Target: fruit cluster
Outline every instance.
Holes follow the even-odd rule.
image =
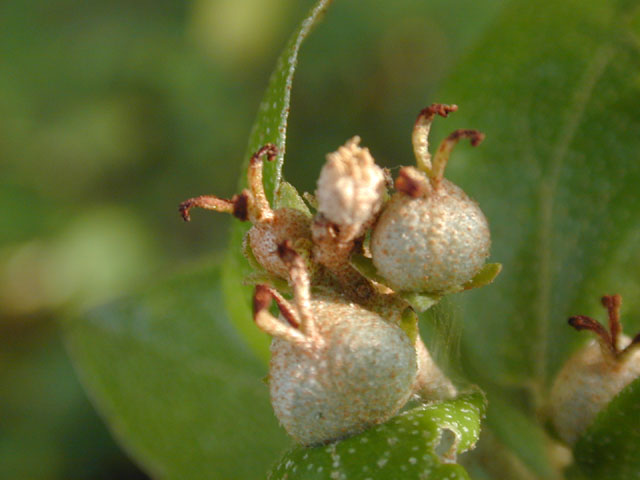
[[[433,303],[444,295],[490,283],[500,270],[496,265],[485,265],[491,243],[487,220],[476,203],[443,176],[451,151],[458,141],[467,137],[476,146],[485,136],[476,130],[456,130],[442,142],[432,160],[428,147],[428,134],[435,115],[446,116],[458,108],[454,105],[433,104],[420,112],[413,130],[413,144],[417,166],[400,168],[393,195],[387,193],[392,183],[390,174],[378,166],[367,148],[361,147],[357,136],[329,155],[319,177],[316,194],[304,196],[316,214],[312,215],[307,208],[287,206],[271,208],[262,183],[262,164],[278,155],[274,145],[265,145],[252,156],[248,170],[248,189],[228,200],[209,195],[192,198],[182,203],[179,210],[187,221],[192,206],[226,212],[253,223],[245,239],[245,252],[259,272],[247,280],[255,283],[254,316],[256,326],[273,337],[269,381],[272,403],[278,420],[298,443],[314,446],[351,435],[393,417],[413,395],[426,401],[453,397],[457,391],[433,361],[419,336],[415,311],[425,308],[411,299],[428,298]],[[280,310],[279,318],[269,313],[272,299]],[[305,205],[300,198],[295,205]]]

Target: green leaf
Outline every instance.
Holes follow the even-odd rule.
[[[574,457],[577,465],[587,478],[596,480],[637,478],[640,471],[640,378],[629,385],[609,403],[607,407],[600,412],[584,434],[578,440],[574,448]]]
[[[509,3],[485,37],[456,69],[438,100],[459,104],[459,111],[434,123],[434,133],[441,136],[457,128],[476,128],[486,133],[486,141],[473,150],[463,145],[454,150],[446,175],[477,201],[489,219],[492,232],[492,259],[505,265],[502,273],[492,286],[451,297],[458,304],[452,313],[463,321],[462,359],[466,372],[484,388],[505,398],[531,418],[544,407],[552,378],[581,338],[565,323],[569,315],[601,313],[597,300],[603,294],[622,290],[623,278],[611,275],[604,291],[600,278],[614,268],[629,270],[629,259],[616,254],[640,224],[640,83],[634,72],[640,71],[640,26],[637,4],[623,1],[545,0],[536,3],[516,0]],[[498,417],[502,439],[518,436],[518,425]]]
[[[435,125],[445,133],[458,127],[477,128],[487,133],[486,141],[475,149],[460,147],[453,155],[446,175],[476,199],[490,221],[493,241],[492,256],[506,267],[492,287],[465,294],[462,315],[465,322],[464,349],[470,364],[478,365],[499,383],[533,385],[542,392],[578,340],[564,320],[571,315],[589,312],[582,307],[594,305],[604,292],[591,292],[592,282],[603,271],[629,233],[640,223],[640,114],[640,82],[630,73],[640,70],[638,11],[630,2],[584,0],[544,0],[540,2],[513,1],[487,35],[450,79],[441,99],[458,103],[459,111]]]
[[[253,153],[266,143],[274,143],[278,149],[277,159],[272,162],[264,162],[263,179],[267,194],[273,206],[282,178],[282,167],[285,153],[287,121],[289,112],[292,83],[297,64],[299,51],[303,41],[324,15],[333,0],[319,0],[291,37],[278,60],[259,108],[249,139],[243,170],[248,166],[248,160]],[[252,271],[243,256],[241,247],[243,237],[249,227],[246,223],[234,222],[230,237],[228,254],[223,269],[223,289],[225,293],[225,303],[230,313],[232,321],[247,340],[252,349],[266,362],[269,356],[268,345],[268,338],[256,329],[251,321],[251,309],[250,305],[251,287],[241,287],[243,278]],[[239,183],[241,188],[247,183],[244,175]],[[284,194],[291,200],[290,191]]]
[[[115,435],[129,452],[155,479],[260,478],[288,441],[273,416],[267,388],[260,380],[266,373],[266,369],[234,329],[224,309],[218,267],[182,275],[158,284],[141,293],[98,309],[64,326],[69,350],[85,386]]]
[[[406,411],[383,424],[372,428],[361,434],[324,446],[310,448],[301,446],[295,447],[285,454],[271,472],[269,478],[274,480],[319,479],[387,479],[391,478],[424,479],[468,479],[468,473],[459,465],[452,463],[458,453],[462,453],[474,447],[480,433],[480,423],[486,408],[486,401],[482,393],[474,392],[461,395],[453,400],[427,405],[422,405]]]

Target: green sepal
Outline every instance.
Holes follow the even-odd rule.
[[[291,208],[302,212],[310,218],[312,217],[312,214],[304,201],[294,186],[283,180],[280,183],[275,195],[274,204],[274,209],[283,208]]]
[[[413,292],[400,292],[399,296],[404,300],[418,313],[422,313],[429,309],[436,304],[442,299],[442,295],[429,293]]]
[[[502,264],[498,263],[486,263],[482,268],[471,280],[462,285],[462,290],[467,290],[482,287],[491,284],[500,273],[502,270]]]
[[[380,284],[391,288],[383,277],[379,275],[375,266],[373,263],[372,259],[361,254],[353,254],[350,259],[351,265],[361,274],[366,278]]]
[[[502,270],[502,264],[498,263],[489,263],[484,265],[476,275],[464,284],[454,286],[443,292],[422,292],[423,294],[430,295],[439,295],[443,296],[485,286],[492,283]]]
[[[410,308],[406,308],[402,313],[400,320],[399,326],[407,335],[413,344],[416,341],[419,333],[418,322],[418,317],[415,311]]]
[[[486,410],[486,399],[483,393],[477,390],[459,396],[455,399],[416,407],[402,413],[383,424],[372,428],[360,434],[327,445],[316,447],[296,446],[286,453],[274,467],[268,476],[270,480],[359,479],[369,478],[373,480],[395,478],[418,479],[470,479],[463,466],[453,463],[457,455],[474,447],[480,432],[480,424]]]
[[[458,286],[453,287],[445,292],[398,292],[398,295],[403,299],[416,311],[421,313],[429,309],[441,300],[442,296],[484,286],[492,283],[501,271],[503,266],[499,263],[490,263],[484,265],[480,271],[470,280],[466,283]],[[351,264],[360,273],[368,279],[393,289],[384,278],[380,276],[371,258],[365,256],[361,254],[356,254],[351,257]]]

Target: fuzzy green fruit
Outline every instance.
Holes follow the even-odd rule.
[[[373,262],[381,276],[387,280],[392,288],[401,291],[443,292],[467,282],[479,272],[488,257],[490,249],[490,234],[487,220],[477,204],[455,185],[443,178],[438,188],[416,198],[401,192],[395,194],[386,206],[372,233],[371,248]]]
[[[592,422],[600,411],[621,391],[634,380],[640,377],[640,334],[633,339],[622,334],[622,330],[619,320],[619,311],[621,300],[619,295],[603,296],[602,303],[609,311],[609,331],[595,320],[585,316],[577,316],[569,319],[570,325],[579,330],[589,330],[597,335],[597,341],[593,341],[575,353],[565,364],[556,377],[550,395],[550,407],[551,419],[559,437],[569,445],[573,445]]]
[[[372,260],[379,274],[395,291],[443,294],[459,290],[481,270],[489,254],[490,246],[490,234],[487,220],[477,204],[468,197],[462,189],[444,178],[444,171],[453,147],[463,138],[468,138],[475,147],[485,138],[483,134],[475,130],[456,130],[442,141],[433,160],[428,150],[428,137],[432,121],[436,115],[445,116],[458,109],[455,105],[434,104],[420,111],[413,130],[413,145],[418,167],[402,167],[395,183],[397,192],[385,206],[372,232],[371,247]]]
[[[320,444],[361,432],[372,425],[384,422],[397,412],[410,398],[417,371],[417,357],[415,348],[404,331],[375,313],[336,297],[318,297],[311,300],[310,306],[314,316],[317,338],[304,344],[295,343],[279,338],[274,338],[271,348],[272,357],[270,367],[269,382],[272,404],[276,415],[287,432],[299,443],[306,445]]]
[[[601,347],[595,340],[572,355],[557,376],[550,394],[550,400],[552,407],[552,417],[555,429],[561,439],[570,445],[574,444],[579,437],[593,421],[598,413],[625,387],[635,379],[640,377],[640,351],[636,351],[622,362],[613,361],[602,354]],[[631,342],[627,336],[621,336],[619,345],[626,347]]]
[[[311,239],[310,225],[310,219],[305,213],[291,208],[281,208],[275,210],[266,218],[254,224],[248,232],[246,239],[256,260],[268,272],[284,279],[288,278],[288,269],[277,254],[278,245],[286,240],[291,240],[297,242],[302,239]]]

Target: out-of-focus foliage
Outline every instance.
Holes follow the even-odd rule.
[[[459,297],[457,313],[463,328],[461,349],[466,375],[486,389],[490,404],[487,424],[506,447],[514,450],[523,462],[540,475],[556,461],[553,454],[533,459],[532,450],[543,451],[542,435],[535,435],[518,416],[525,415],[542,430],[550,382],[575,347],[589,337],[567,326],[566,318],[581,312],[601,316],[600,296],[620,292],[624,300],[623,317],[627,331],[635,335],[638,323],[638,242],[640,197],[637,186],[640,179],[640,84],[636,73],[640,68],[640,8],[636,1],[587,2],[578,0],[525,2],[515,1],[505,8],[491,30],[448,80],[443,93],[456,96],[461,106],[459,114],[451,117],[451,128],[484,125],[488,140],[470,156],[451,163],[449,171],[478,201],[492,224],[493,256],[506,266],[494,286]],[[502,412],[497,403],[506,398],[513,411]],[[601,478],[626,478],[612,472]],[[509,478],[504,469],[497,469],[502,478]]]
[[[254,354],[224,312],[224,302],[218,268],[204,268],[195,275],[191,272],[160,283],[129,299],[104,306],[65,325],[73,358],[77,361],[83,382],[93,396],[102,413],[111,424],[118,439],[153,478],[195,480],[261,478],[289,441],[272,413],[268,390],[261,379],[265,377],[264,365]]]
[[[37,0],[29,2],[4,2],[0,7],[0,222],[0,411],[0,476],[11,478],[125,478],[121,459],[80,390],[62,350],[55,324],[75,311],[146,283],[150,277],[222,249],[229,221],[224,215],[196,215],[191,225],[181,225],[175,208],[180,200],[198,193],[233,194],[250,126],[276,56],[296,22],[311,5],[311,1],[279,0],[105,1]],[[409,130],[418,108],[432,101],[436,86],[500,9],[502,1],[436,0],[429,2],[371,0],[364,2],[337,1],[327,21],[306,44],[293,95],[288,151],[291,160],[284,169],[287,178],[303,190],[312,190],[323,156],[357,132],[381,162],[390,165],[411,160]]]

